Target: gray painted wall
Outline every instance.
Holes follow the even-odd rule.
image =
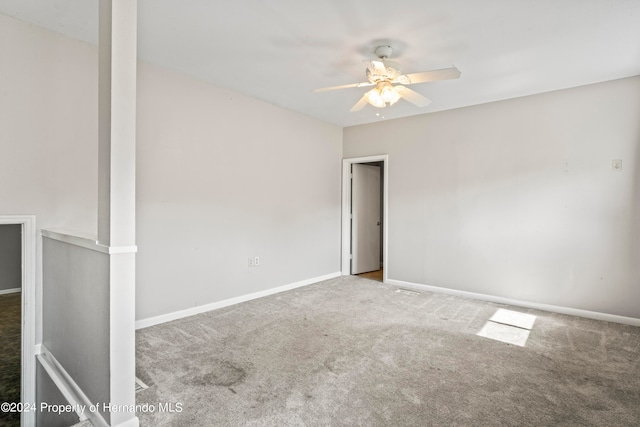
[[[22,242],[22,226],[19,224],[12,224],[8,225],[0,225],[0,291],[11,289],[21,288],[22,276],[21,260]]]
[[[344,129],[344,156],[350,157],[389,153],[389,264],[384,264],[391,279],[534,302],[640,318],[640,185],[640,121],[640,77],[626,79],[477,106]],[[611,170],[613,159],[622,159],[622,171]]]
[[[37,402],[45,402],[51,405],[67,405],[68,403],[66,399],[58,389],[54,382],[50,378],[40,363],[36,363],[36,379],[37,377],[36,394]],[[67,427],[72,426],[79,422],[79,417],[73,412],[64,412],[58,413],[51,411],[36,411],[36,427]]]
[[[110,402],[110,364],[109,351],[110,347],[109,286],[109,264],[108,255],[47,238],[43,238],[44,260],[43,270],[44,274],[43,297],[45,302],[43,313],[43,343],[82,389],[91,402],[98,403]],[[104,418],[109,420],[109,414],[103,414]]]

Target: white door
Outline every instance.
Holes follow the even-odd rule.
[[[352,171],[352,252],[351,274],[358,274],[371,271],[380,270],[380,167],[361,164],[352,164]]]

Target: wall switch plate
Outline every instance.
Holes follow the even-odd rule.
[[[621,171],[622,169],[622,160],[620,159],[614,159],[612,162],[612,170],[615,171]]]

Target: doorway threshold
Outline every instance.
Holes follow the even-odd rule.
[[[383,282],[383,269],[378,270],[359,274],[357,276],[363,278],[380,282]]]

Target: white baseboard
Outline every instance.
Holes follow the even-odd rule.
[[[81,422],[89,418],[95,427],[110,427],[99,412],[90,412],[89,407],[93,404],[78,385],[57,360],[53,354],[42,344],[40,344],[37,359],[69,404],[73,406]]]
[[[640,319],[579,309],[525,301],[512,299],[489,295],[427,285],[391,279],[388,279],[385,283],[396,286],[412,288],[427,291],[446,294],[497,303],[552,312],[569,315],[630,325],[635,326],[640,326]]]
[[[324,275],[277,287],[216,302],[170,313],[136,321],[135,328],[140,329],[195,315],[248,301],[305,286],[331,279],[341,276],[341,272],[337,272]]]
[[[0,290],[0,295],[15,293],[23,291],[22,290],[22,288],[11,288],[13,289],[8,289]]]

